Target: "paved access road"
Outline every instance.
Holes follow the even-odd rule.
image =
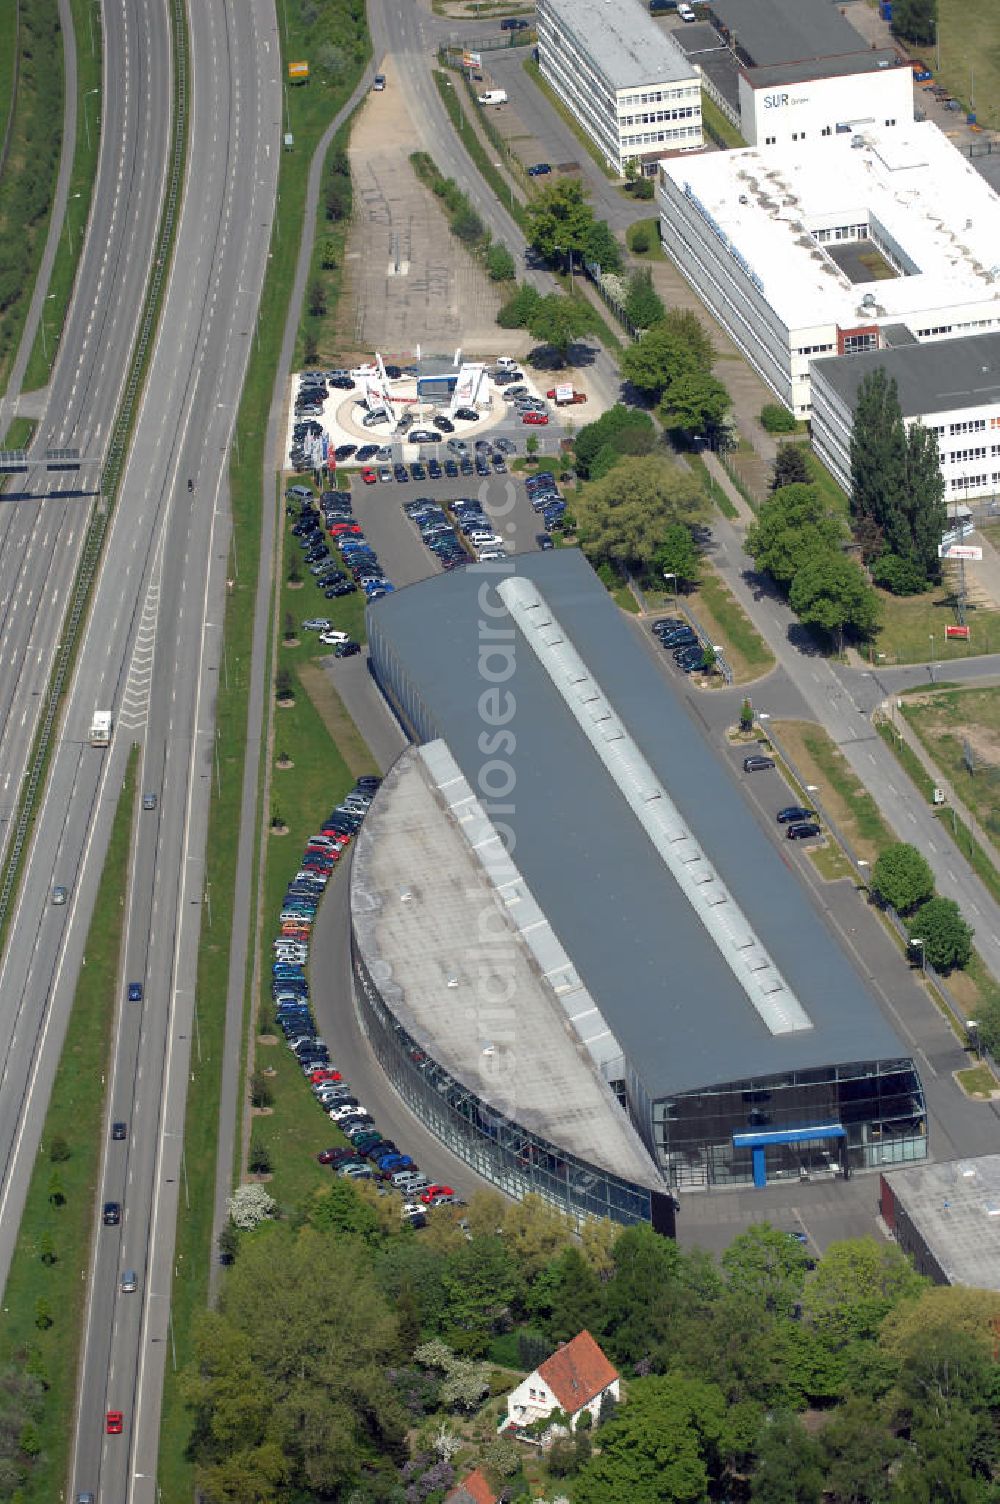
[[[136,430],[43,805],[39,812],[0,983],[11,1004],[0,1030],[0,1270],[6,1272],[70,1007],[111,822],[131,741],[142,742],[142,785],[158,794],[158,809],[137,815],[110,1093],[110,1117],[128,1121],[128,1139],[105,1145],[99,1197],[124,1204],[119,1228],[96,1227],[71,1485],[108,1501],[153,1501],[185,1103],[190,1074],[198,1071],[193,989],[201,913],[207,804],[214,763],[214,697],[220,671],[220,628],[229,540],[224,464],[250,346],[271,231],[281,130],[280,66],[273,9],[263,0],[233,7],[224,0],[204,0],[190,11],[191,51],[189,163],[175,255]],[[113,412],[124,363],[106,364],[130,277],[142,272],[127,263],[128,232],[121,266],[100,253],[92,322],[73,311],[63,350],[67,361],[98,343],[86,380]],[[139,106],[152,109],[160,79],[169,99],[165,10],[148,0],[160,28],[138,33],[131,68]],[[103,754],[82,742],[94,705],[114,707],[117,721],[113,747]],[[105,124],[105,152],[113,158],[139,131],[134,117]],[[66,425],[79,411],[83,366],[68,390]],[[117,1292],[122,1267],[135,1268],[140,1286],[134,1295]],[[104,1435],[105,1410],[124,1411],[123,1435]],[[70,887],[70,904],[55,909],[48,900],[53,881]],[[143,981],[143,1003],[125,1002],[125,983]]]
[[[394,56],[400,78],[406,80],[412,116],[419,124],[422,144],[442,172],[458,181],[495,239],[505,243],[522,269],[519,279],[537,287],[544,294],[559,289],[559,283],[549,272],[528,267],[526,260],[527,245],[519,227],[482,178],[452,126],[431,73],[436,65],[435,50],[444,36],[455,31],[454,21],[446,28],[431,19],[419,4],[407,3],[397,6],[388,0],[370,0],[369,21],[375,58]],[[622,384],[613,358],[599,346],[591,346],[593,359],[587,376],[603,406],[617,402]],[[475,31],[476,22],[468,24]]]

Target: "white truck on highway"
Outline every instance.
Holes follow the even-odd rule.
[[[485,107],[502,105],[506,103],[508,98],[507,94],[505,90],[491,90],[478,97],[478,103]]]
[[[96,709],[93,714],[91,723],[89,739],[92,746],[97,747],[105,747],[110,746],[112,726],[112,716],[111,711]]]

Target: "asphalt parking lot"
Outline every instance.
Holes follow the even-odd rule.
[[[477,499],[494,522],[496,532],[505,539],[505,548],[510,555],[537,548],[536,535],[543,529],[528,501],[523,476],[509,473],[482,478],[477,476],[425,481],[383,482],[370,486],[356,484],[352,487],[353,513],[397,589],[441,572],[434,555],[425,547],[418,530],[403,511],[404,504],[424,496],[446,503],[466,496]]]

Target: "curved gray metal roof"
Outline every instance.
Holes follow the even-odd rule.
[[[872,1059],[903,1059],[909,1056],[801,883],[748,804],[731,765],[723,760],[578,551],[568,549],[517,556],[500,567],[476,566],[399,590],[368,610],[372,666],[421,740],[442,737],[493,822],[509,829],[518,868],[650,1096],[657,1098],[725,1082]],[[516,574],[536,583],[589,674],[601,687],[615,719],[634,742],[742,916],[811,1020],[811,1028],[775,1034],[769,1030],[607,769],[513,619],[496,586]],[[498,743],[500,707],[511,712]]]

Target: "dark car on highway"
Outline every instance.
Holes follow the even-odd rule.
[[[113,1201],[104,1202],[103,1211],[103,1222],[105,1226],[116,1226],[120,1224],[121,1218],[121,1207],[120,1203]]]

